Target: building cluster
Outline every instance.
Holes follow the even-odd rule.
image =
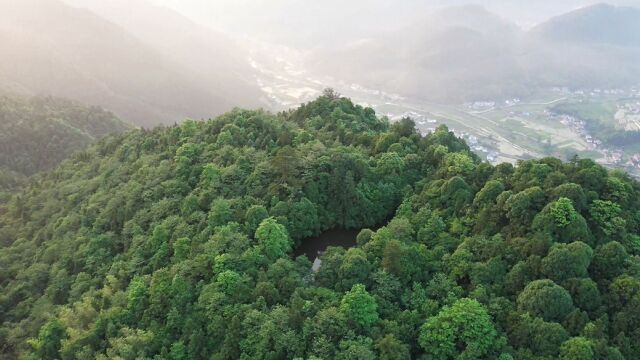
[[[475,101],[477,102],[467,103],[466,102],[465,107],[471,110],[479,111],[488,110],[494,108],[497,104],[493,101]]]
[[[616,149],[611,150],[607,149],[605,149],[600,152],[603,154],[605,163],[616,165],[622,165],[623,163],[623,158],[624,154],[622,150]]]
[[[636,101],[634,102],[628,102],[623,104],[619,104],[618,106],[618,110],[622,110],[627,114],[636,115],[640,115],[640,101]]]
[[[631,167],[637,170],[640,170],[640,153],[635,153],[637,154],[632,155],[626,165],[629,167]]]
[[[627,131],[640,131],[640,101],[634,102],[629,102],[617,105],[617,112],[615,113],[614,118],[617,122],[620,127]]]
[[[485,145],[480,142],[477,136],[468,133],[464,131],[459,131],[455,129],[450,129],[456,136],[465,140],[469,146],[472,151],[481,156],[485,156],[485,157],[489,162],[493,163],[497,162],[499,155],[497,151],[491,149]]]
[[[506,106],[511,106],[519,104],[521,101],[521,99],[519,98],[515,98],[513,99],[509,99],[504,102]]]
[[[583,138],[587,145],[588,150],[595,150],[603,144],[603,142],[589,134],[586,129],[586,125],[584,121],[576,118],[572,116],[562,114],[564,115],[550,115],[559,118],[560,123],[570,128],[574,132]]]
[[[607,89],[594,88],[592,89],[573,89],[566,87],[554,87],[551,91],[564,95],[575,95],[596,97],[605,95],[609,96],[622,95],[627,95],[636,93],[638,89],[633,87],[627,90],[619,88]]]

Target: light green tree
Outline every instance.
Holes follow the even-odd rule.
[[[484,356],[497,345],[498,335],[490,316],[485,308],[475,300],[464,298],[457,301],[451,306],[446,306],[435,316],[427,320],[420,330],[419,343],[426,353],[428,358],[437,360],[452,359],[478,359]]]
[[[280,224],[273,218],[267,218],[261,222],[255,234],[256,239],[263,252],[270,260],[274,260],[285,255],[289,251],[291,250],[292,244],[286,228]]]
[[[374,298],[366,290],[364,285],[360,284],[355,284],[343,297],[341,301],[340,309],[349,319],[362,328],[366,330],[378,321],[378,317],[377,304]]]

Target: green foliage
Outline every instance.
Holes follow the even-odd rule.
[[[560,323],[552,322],[547,322],[540,318],[532,317],[528,314],[525,314],[514,320],[509,325],[509,334],[510,344],[520,351],[520,353],[531,353],[538,356],[557,357],[561,346],[570,336]]]
[[[638,358],[640,331],[640,241],[640,186],[630,178],[607,171],[588,159],[563,163],[551,158],[494,166],[479,161],[466,144],[443,126],[423,138],[408,118],[394,125],[331,91],[315,101],[281,114],[238,109],[214,119],[108,137],[15,193],[0,196],[0,358],[112,359],[362,359],[455,358],[540,359],[584,357],[603,359]],[[335,228],[361,229],[353,248],[330,247],[321,254],[321,268],[313,273],[311,259],[293,255],[304,239]]]
[[[591,262],[593,254],[593,250],[588,245],[581,242],[575,242],[570,244],[557,244],[553,246],[546,257],[542,261],[542,272],[549,278],[557,282],[570,278],[578,278],[588,276],[587,270]]]
[[[7,178],[10,171],[23,175],[30,175],[51,169],[73,154],[83,149],[106,135],[123,132],[133,128],[119,120],[112,114],[98,107],[84,106],[69,100],[47,97],[26,98],[17,96],[0,95],[0,143],[3,147],[0,153],[0,169],[6,169],[4,176],[0,174],[0,190],[10,182]],[[83,153],[79,153],[75,156],[81,161],[88,156]]]
[[[569,313],[573,310],[573,304],[570,294],[563,288],[556,284],[550,280],[546,279],[544,280],[536,280],[529,283],[519,295],[517,299],[518,308],[529,313],[534,316],[539,316],[548,321],[563,321]]]
[[[608,237],[614,236],[623,233],[626,225],[624,219],[620,216],[622,213],[622,208],[617,204],[608,200],[595,200],[591,205],[589,212],[594,222],[605,236]]]
[[[56,318],[46,323],[40,330],[37,338],[29,342],[34,349],[34,353],[39,359],[50,360],[58,359],[60,349],[62,340],[67,337],[66,330],[60,322]]]
[[[615,241],[613,241],[600,246],[596,249],[594,259],[590,267],[590,271],[593,273],[595,278],[612,279],[620,275],[624,272],[627,259],[629,258],[626,250],[623,245]]]
[[[449,153],[444,157],[443,164],[443,171],[445,171],[446,176],[464,175],[468,175],[474,170],[475,166],[473,159],[469,156],[465,154],[461,153]]]
[[[378,320],[377,304],[375,300],[366,290],[364,285],[360,284],[355,284],[343,297],[340,304],[340,310],[352,321],[363,329],[366,330],[370,329]]]
[[[590,340],[582,337],[576,337],[568,340],[562,344],[560,351],[560,359],[567,360],[590,360],[595,359],[595,356],[593,348],[594,347]]]
[[[429,358],[436,359],[475,359],[483,357],[493,348],[497,346],[497,332],[487,311],[480,303],[471,299],[460,299],[451,306],[446,306],[435,316],[431,318],[421,327],[419,340],[420,344]]]
[[[562,228],[568,226],[569,224],[577,219],[578,215],[573,206],[571,200],[567,198],[561,197],[551,207],[550,211],[557,226]]]
[[[260,247],[261,252],[271,259],[276,259],[281,257],[287,253],[291,248],[292,244],[286,229],[283,225],[279,224],[274,218],[269,218],[262,221],[256,230],[255,237]]]
[[[379,353],[379,360],[407,360],[411,358],[409,349],[409,345],[404,344],[395,338],[394,335],[387,335],[381,339],[377,342],[376,347]]]

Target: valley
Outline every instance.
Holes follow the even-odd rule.
[[[640,176],[640,148],[627,146],[623,147],[598,139],[598,135],[589,132],[588,122],[594,122],[587,115],[578,113],[574,116],[556,111],[565,107],[589,108],[595,104],[603,123],[612,128],[619,134],[640,135],[638,114],[640,107],[640,87],[621,89],[581,89],[553,88],[538,91],[529,98],[495,99],[459,104],[442,104],[404,96],[346,82],[327,76],[317,76],[305,68],[305,58],[308,54],[290,48],[263,43],[253,43],[251,48],[249,61],[256,74],[256,83],[266,94],[273,109],[282,111],[312,100],[326,88],[331,88],[364,106],[369,106],[393,121],[407,116],[414,120],[418,129],[424,134],[434,131],[439,124],[447,125],[456,135],[466,140],[477,155],[493,164],[550,156],[569,159],[575,155],[585,158],[589,157],[608,167],[624,169],[636,176]],[[601,110],[607,106],[611,111]]]

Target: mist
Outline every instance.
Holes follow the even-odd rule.
[[[350,38],[365,37],[381,32],[400,28],[420,19],[426,15],[447,7],[473,4],[482,6],[491,12],[510,20],[524,28],[529,28],[552,17],[586,6],[597,4],[603,2],[598,0],[565,0],[561,1],[543,0],[533,2],[522,0],[511,1],[501,0],[405,0],[401,1],[379,0],[368,1],[364,0],[345,1],[331,0],[319,2],[308,2],[297,0],[222,0],[215,1],[196,0],[150,0],[155,4],[171,8],[186,15],[200,23],[234,35],[245,36],[300,46],[313,47],[319,41],[323,42],[330,41],[335,34]],[[638,6],[638,0],[613,0],[606,3],[621,6]]]
[[[385,96],[408,98],[413,101],[449,104],[531,97],[554,88],[620,88],[640,83],[639,9],[637,1],[614,0],[598,5],[590,0],[544,1],[460,0],[418,1],[363,0],[310,2],[295,0],[222,0],[218,1],[136,0],[3,0],[3,19],[0,35],[7,39],[3,46],[6,56],[0,61],[1,89],[11,92],[58,95],[105,107],[138,125],[169,124],[183,119],[212,117],[238,106],[259,107],[282,110],[309,100],[329,86],[368,104],[385,101]],[[377,92],[386,95],[372,100],[366,95]]]

